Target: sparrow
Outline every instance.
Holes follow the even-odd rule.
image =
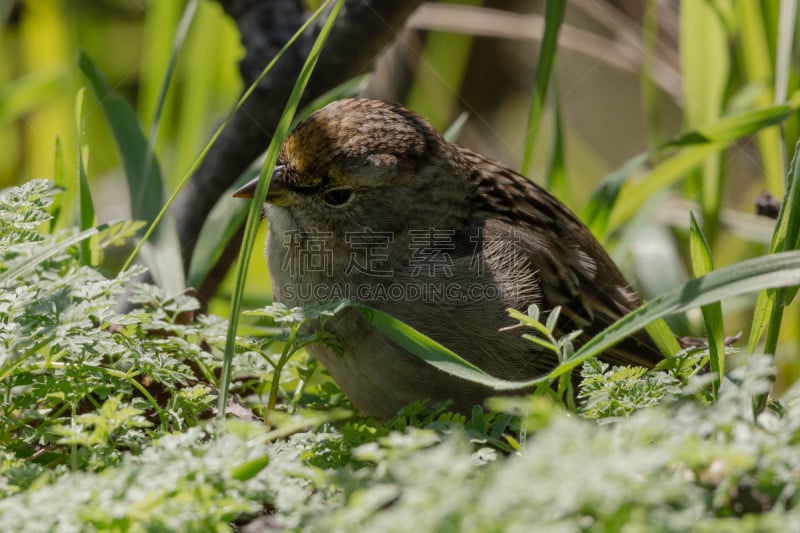
[[[641,304],[639,299],[610,257],[579,218],[549,192],[503,164],[445,140],[423,117],[397,104],[367,99],[342,99],[317,110],[295,128],[283,144],[263,208],[269,224],[265,251],[275,300],[292,307],[345,298],[376,308],[410,325],[498,379],[523,381],[545,374],[557,365],[556,355],[527,340],[512,328],[507,309],[525,310],[534,303],[545,315],[559,305],[558,335],[580,330],[579,345]],[[443,372],[412,355],[369,323],[356,308],[346,307],[321,326],[341,341],[341,350],[322,344],[309,345],[308,352],[325,366],[337,384],[361,413],[386,419],[414,400],[452,400],[453,409],[467,412],[497,391]],[[647,333],[639,332],[607,350],[599,358],[614,365],[655,366],[663,357]],[[257,179],[235,192],[237,197],[252,198]]]

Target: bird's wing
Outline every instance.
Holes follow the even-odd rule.
[[[534,269],[539,283],[540,307],[548,311],[556,306],[562,306],[560,333],[565,334],[581,328],[584,342],[640,305],[638,298],[613,261],[580,220],[552,195],[517,173],[500,164],[463,148],[462,154],[472,170],[472,175],[481,204],[482,217],[506,222],[516,233],[514,237],[527,251],[529,268]],[[639,332],[606,351],[600,358],[613,364],[653,366],[664,357],[646,332]]]

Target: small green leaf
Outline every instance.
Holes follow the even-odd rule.
[[[241,481],[246,481],[253,478],[265,468],[269,463],[269,455],[263,455],[245,463],[235,467],[231,473],[232,478]]]
[[[471,381],[484,384],[488,386],[493,386],[500,381],[486,373],[471,363],[429,337],[419,332],[410,326],[384,312],[364,305],[354,304],[368,322],[384,333],[387,337],[424,361],[449,374]]]
[[[556,305],[550,312],[547,319],[545,326],[547,330],[551,332],[555,331],[557,322],[561,312],[561,307]]]
[[[540,311],[538,305],[534,304],[532,304],[528,307],[527,312],[527,314],[532,320],[537,322],[539,321]]]

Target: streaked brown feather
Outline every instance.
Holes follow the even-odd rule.
[[[479,215],[488,218],[500,218],[517,227],[527,228],[542,245],[530,257],[531,268],[537,271],[542,284],[543,309],[549,310],[558,305],[562,306],[561,335],[579,329],[583,331],[580,341],[586,341],[626,314],[639,306],[640,302],[614,262],[592,236],[588,228],[570,211],[548,192],[521,175],[502,165],[468,149],[460,148],[460,153],[472,170],[472,178],[476,185]],[[664,357],[646,332],[641,332],[621,342],[604,353],[602,359],[614,364],[652,367]],[[573,262],[568,258],[579,258]]]

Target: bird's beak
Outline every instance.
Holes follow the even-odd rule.
[[[270,203],[275,203],[284,196],[287,191],[284,177],[284,173],[285,166],[279,165],[274,168],[265,202]],[[237,198],[252,199],[259,181],[258,176],[235,191],[232,195]]]

